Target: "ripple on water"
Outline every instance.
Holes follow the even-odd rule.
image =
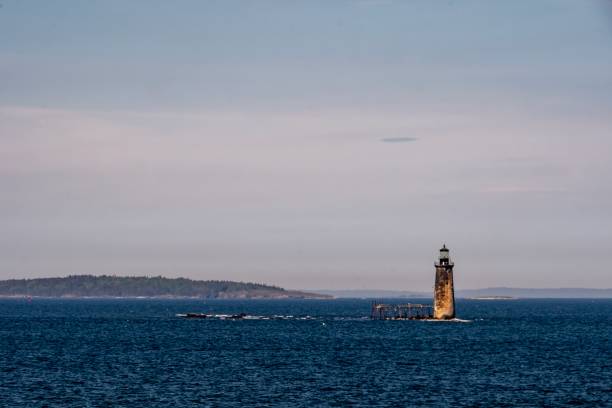
[[[496,302],[458,301],[461,321],[440,324],[418,321],[369,321],[369,301],[351,300],[321,301],[157,301],[35,300],[30,303],[3,299],[0,304],[0,406],[81,406],[257,406],[286,405],[307,407],[319,405],[387,406],[432,405],[467,406],[603,406],[611,403],[610,329],[612,321],[612,301],[502,301]],[[228,314],[247,312],[254,316],[278,316],[272,319],[220,320],[196,320],[176,318],[176,314],[199,309],[207,313]]]

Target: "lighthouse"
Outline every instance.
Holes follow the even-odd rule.
[[[434,304],[433,306],[435,319],[453,319],[455,315],[454,284],[453,286],[453,269],[454,265],[449,256],[449,250],[444,244],[440,251],[438,262],[434,264],[436,269],[434,293]]]

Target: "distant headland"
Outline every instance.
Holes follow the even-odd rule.
[[[282,289],[276,286],[254,283],[209,280],[205,281],[193,280],[185,278],[145,277],[132,277],[79,275],[67,276],[68,277],[0,280],[0,297],[40,297],[63,298],[192,298],[219,299],[329,299],[329,295]]]

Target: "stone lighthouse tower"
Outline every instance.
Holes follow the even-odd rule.
[[[449,255],[449,251],[444,244],[440,251],[439,260],[435,265],[436,271],[434,293],[434,319],[451,319],[455,317],[455,304],[453,278],[453,262],[451,262]]]

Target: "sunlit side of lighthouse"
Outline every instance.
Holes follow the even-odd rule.
[[[440,251],[439,260],[435,265],[436,271],[434,293],[434,304],[433,306],[435,319],[453,319],[455,316],[455,302],[454,295],[453,272],[454,265],[449,256],[449,251],[444,244]]]

